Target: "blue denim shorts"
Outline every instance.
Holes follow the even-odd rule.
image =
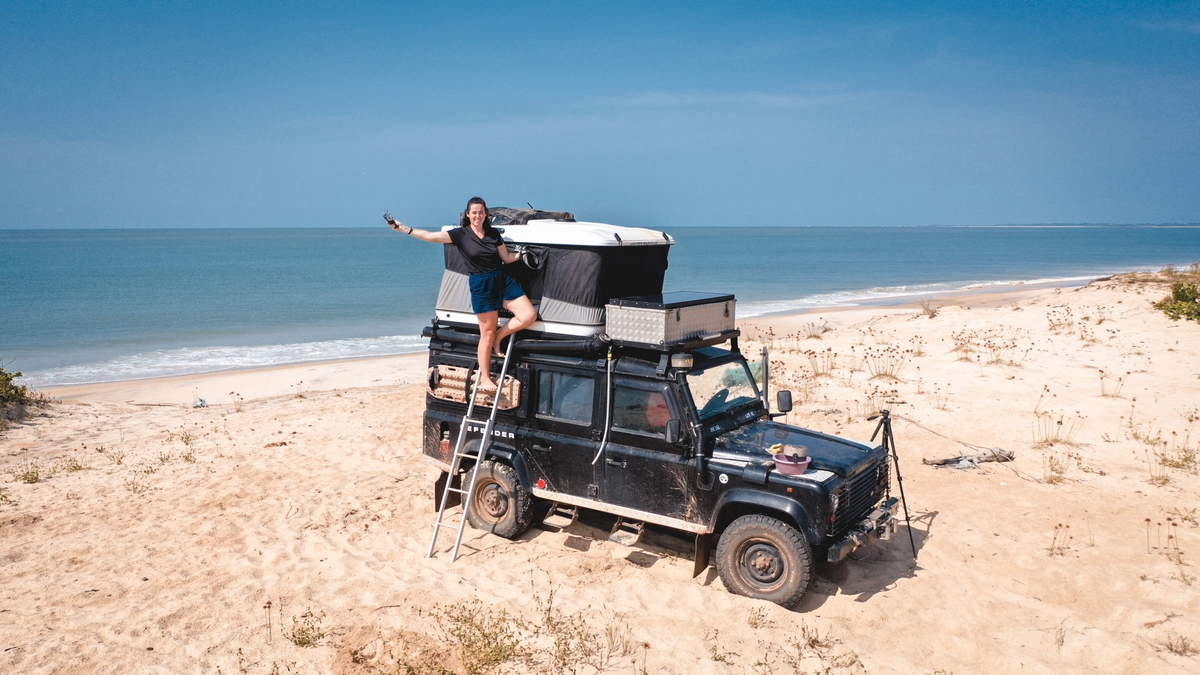
[[[469,280],[473,311],[478,314],[500,310],[503,302],[517,299],[525,295],[519,284],[499,268],[490,272],[474,274],[470,275]]]

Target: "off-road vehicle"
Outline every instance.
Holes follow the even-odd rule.
[[[506,367],[498,357],[490,368],[507,372],[497,394],[479,393],[472,417],[466,417],[477,369],[478,328],[463,292],[456,248],[446,248],[447,265],[435,321],[423,332],[430,340],[423,451],[442,471],[435,490],[436,508],[450,508],[467,494],[466,519],[472,526],[510,539],[521,535],[536,519],[571,523],[583,508],[616,516],[612,539],[632,546],[648,523],[695,535],[695,575],[707,568],[714,543],[717,571],[729,591],[790,606],[801,598],[812,581],[815,555],[834,562],[896,529],[896,499],[891,498],[888,450],[774,421],[791,408],[790,392],[778,392],[778,414],[769,412],[764,364],[761,389],[739,347],[733,296],[702,293],[661,293],[671,237],[656,231],[574,221],[571,214],[492,209],[511,216],[496,223],[510,246],[522,252],[525,261],[509,266],[539,309],[539,323],[515,337]],[[776,464],[775,455],[790,455],[808,470],[795,476]],[[486,424],[493,402],[496,417]],[[481,435],[490,426],[488,443]]]

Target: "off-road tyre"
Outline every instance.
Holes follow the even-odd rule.
[[[518,537],[529,528],[533,515],[532,496],[521,485],[513,467],[491,460],[481,462],[476,469],[479,473],[474,492],[467,509],[467,520],[473,528],[486,531],[508,539]],[[471,475],[467,473],[462,480],[464,488],[470,485]]]
[[[717,548],[717,571],[725,586],[731,593],[769,601],[789,608],[798,602],[808,589],[814,574],[813,556],[809,543],[797,529],[777,519],[761,514],[741,516],[730,524],[720,538]]]

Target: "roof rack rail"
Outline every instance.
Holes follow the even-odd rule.
[[[597,335],[589,338],[579,339],[537,339],[531,338],[517,339],[513,347],[515,352],[568,353],[600,354],[607,350],[609,342],[605,335]],[[421,335],[434,341],[476,346],[480,338],[479,334],[440,326],[436,320],[431,325],[424,328]]]

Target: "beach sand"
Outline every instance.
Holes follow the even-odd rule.
[[[424,557],[434,516],[431,473],[421,454],[423,355],[53,390],[56,403],[0,435],[0,670],[17,673],[343,673],[464,671],[520,641],[519,658],[503,667],[510,671],[697,673],[869,672],[874,673],[1189,673],[1200,663],[1200,570],[1191,560],[1200,551],[1197,407],[1200,403],[1200,324],[1171,321],[1150,306],[1167,288],[1120,278],[1073,289],[1030,289],[936,299],[936,317],[913,306],[852,308],[743,321],[742,350],[752,357],[771,344],[773,390],[789,388],[797,401],[789,422],[866,441],[875,426],[864,417],[880,406],[891,408],[918,560],[913,562],[906,528],[861,560],[820,567],[809,594],[792,611],[727,593],[712,568],[693,580],[689,540],[656,530],[631,549],[609,542],[595,523],[580,522],[561,532],[534,528],[515,542],[467,529],[461,557]],[[959,470],[920,462],[996,447],[1016,453],[1016,461]]]

